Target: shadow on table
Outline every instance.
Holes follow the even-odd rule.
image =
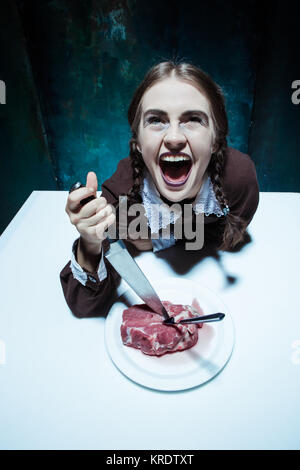
[[[222,261],[222,251],[217,250],[220,240],[212,235],[211,231],[209,232],[205,232],[204,239],[205,240],[203,248],[199,250],[185,250],[185,240],[178,240],[174,246],[159,251],[154,253],[156,257],[165,260],[179,276],[187,274],[195,265],[210,257],[214,259],[223,273],[227,286],[235,284],[238,280],[237,276],[233,276],[225,270]],[[233,249],[224,251],[227,253],[238,253],[242,251],[244,247],[252,241],[250,234],[246,231],[243,242],[236,245]],[[126,245],[128,250],[132,257],[138,257],[142,252],[137,249],[134,245],[127,243]]]

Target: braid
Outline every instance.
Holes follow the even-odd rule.
[[[221,180],[221,178],[225,164],[226,142],[222,142],[217,152],[212,154],[211,160],[208,168],[216,197],[221,207],[221,209],[225,208],[228,204],[226,199],[224,195]]]
[[[123,193],[122,195],[126,195],[128,199],[128,204],[136,202],[142,202],[142,198],[139,192],[141,187],[142,180],[144,172],[145,164],[141,154],[138,150],[136,146],[136,141],[134,137],[132,137],[129,142],[130,150],[130,154],[131,164],[133,179],[133,184],[131,188],[127,194]]]
[[[228,202],[224,194],[221,178],[223,174],[225,163],[227,145],[226,138],[219,144],[218,152],[212,154],[212,156],[208,168],[208,173],[211,179],[215,194],[222,210],[228,206]],[[221,250],[229,250],[233,248],[242,241],[244,241],[247,224],[242,218],[229,212],[223,219],[222,223],[224,228],[222,241],[218,249]]]

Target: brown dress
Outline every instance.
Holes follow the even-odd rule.
[[[87,275],[86,285],[81,284],[73,275],[70,267],[71,261],[67,263],[60,273],[60,280],[66,301],[72,313],[79,318],[105,316],[116,299],[116,289],[120,282],[120,276],[104,255],[104,260],[108,276],[100,282],[97,272],[84,271]],[[249,156],[228,146],[222,185],[232,214],[242,217],[249,224],[255,214],[259,201],[259,187],[254,163]],[[119,201],[119,195],[129,191],[133,183],[130,158],[127,157],[119,161],[117,169],[113,175],[103,183],[101,195],[105,197],[108,203],[115,206]],[[218,244],[222,235],[224,223],[224,217],[218,217],[213,214],[204,217],[205,226],[204,244],[210,239],[215,239]],[[150,236],[148,240],[126,240],[132,243],[140,250],[153,250]],[[105,239],[102,246],[105,254],[109,248],[109,242]],[[79,237],[74,241],[72,249],[75,256]],[[127,220],[130,224],[130,216]]]

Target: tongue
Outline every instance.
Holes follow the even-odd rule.
[[[185,178],[186,178],[190,168],[190,164],[186,162],[170,163],[166,162],[162,162],[161,168],[166,179],[172,182],[176,182],[177,183],[185,180]]]

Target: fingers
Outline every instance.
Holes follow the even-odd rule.
[[[115,215],[116,214],[112,213],[107,216],[101,217],[101,221],[94,225],[87,225],[89,219],[84,219],[77,225],[77,229],[85,239],[93,243],[101,241],[105,238],[104,233],[109,226],[115,222]],[[97,216],[98,217],[100,216],[100,212]]]
[[[84,206],[86,218],[84,215],[83,210],[77,213],[71,213],[69,216],[72,224],[77,226],[78,229],[84,226],[88,227],[96,225],[101,221],[101,222],[114,211],[111,205],[107,204],[106,200],[101,204],[99,209],[95,207],[98,201],[92,201]],[[87,207],[89,204],[89,208]]]
[[[66,210],[71,222],[76,228],[83,238],[84,238],[91,243],[96,243],[104,239],[104,232],[108,227],[114,223],[116,219],[114,207],[108,203],[105,197],[99,196],[81,206],[80,202],[92,195],[96,196],[98,186],[97,177],[94,172],[89,172],[87,175],[86,186],[73,191],[69,193],[66,206]]]
[[[92,194],[94,190],[84,187],[71,192],[68,197],[66,207],[66,211],[67,213],[72,212],[77,212],[82,206],[80,205],[80,201],[86,197],[87,197]]]
[[[70,193],[68,197],[67,203],[65,209],[68,214],[72,213],[72,212],[76,213],[81,210],[82,206],[81,206],[80,202],[87,197],[93,195],[96,197],[96,194],[98,186],[97,177],[95,173],[91,171],[87,175],[86,186],[75,190]]]
[[[93,200],[84,205],[80,211],[80,217],[84,219],[85,218],[90,218],[106,207],[108,204],[106,198],[105,198],[101,196],[101,197],[96,198]]]
[[[96,214],[86,219],[85,221],[89,227],[90,226],[97,225],[99,222],[103,222],[108,217],[115,212],[113,206],[110,204],[106,204],[105,206],[101,206],[99,210],[97,210]]]
[[[112,205],[108,204],[106,198],[102,197],[99,197],[85,204],[81,209],[76,212],[70,211],[68,213],[70,220],[73,225],[77,225],[80,223],[90,226],[96,224],[106,216],[111,214],[114,210]]]
[[[96,172],[91,171],[89,173],[88,171],[86,182],[86,187],[93,188],[95,193],[96,194],[98,186],[97,177],[95,173]]]
[[[103,221],[99,222],[96,226],[92,226],[95,227],[97,238],[99,239],[103,239],[105,238],[104,233],[105,230],[113,224],[115,223],[116,217],[114,213],[112,211],[112,213],[104,218]]]

